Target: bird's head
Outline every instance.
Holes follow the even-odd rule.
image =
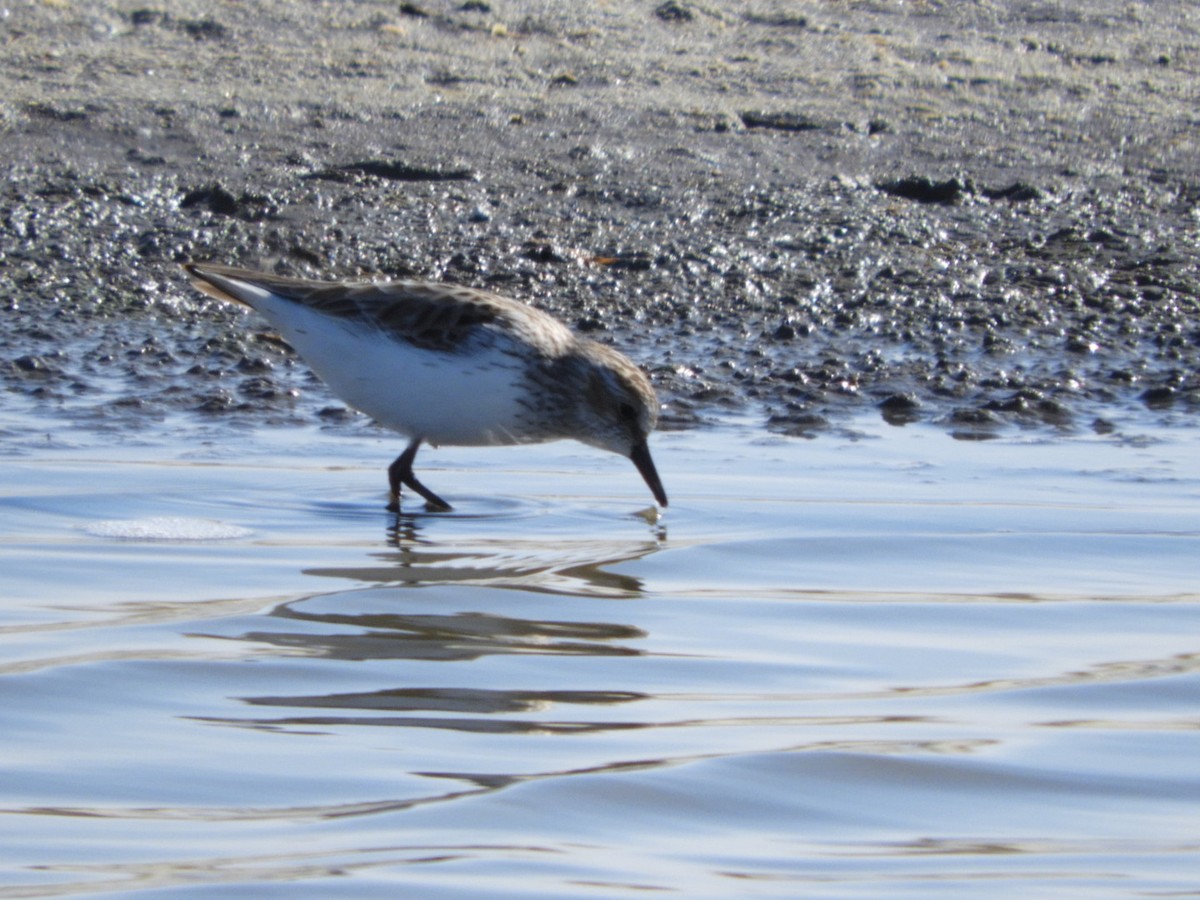
[[[584,380],[580,413],[580,438],[585,443],[616,453],[632,460],[660,505],[667,506],[667,497],[650,454],[647,441],[658,420],[659,406],[656,394],[646,375],[626,357],[608,347],[594,343],[587,349],[588,364]]]

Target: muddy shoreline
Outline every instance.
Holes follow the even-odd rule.
[[[1086,4],[1083,12],[1020,2],[968,9],[899,3],[745,3],[735,12],[686,3],[613,3],[575,11],[548,4],[439,3],[308,6],[267,2],[252,6],[22,5],[5,10],[0,115],[6,177],[0,198],[0,295],[7,323],[0,341],[2,396],[22,396],[45,414],[137,422],[182,410],[243,421],[339,421],[349,416],[256,320],[193,296],[177,263],[202,258],[326,278],[416,276],[488,287],[551,310],[591,336],[618,344],[649,370],[667,405],[667,427],[688,427],[724,410],[749,410],[783,433],[817,434],[868,408],[895,422],[936,421],[967,438],[1018,426],[1111,430],[1144,415],[1191,424],[1200,408],[1200,273],[1195,254],[1200,193],[1194,89],[1200,64],[1199,17],[1188,4]]]

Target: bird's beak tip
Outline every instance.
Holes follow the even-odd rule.
[[[629,456],[649,487],[657,502],[664,508],[668,506],[668,499],[649,451],[647,443],[643,441],[633,447]]]

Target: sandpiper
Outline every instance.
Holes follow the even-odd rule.
[[[522,444],[570,438],[631,458],[660,505],[668,503],[646,442],[658,419],[658,401],[649,380],[631,360],[612,348],[578,336],[554,317],[517,301],[479,289],[420,281],[336,282],[304,280],[209,263],[185,264],[199,289],[216,298],[249,306],[265,317],[336,394],[350,405],[409,438],[407,447],[389,467],[390,509],[398,512],[402,484],[422,496],[430,509],[448,510],[452,507],[415,477],[412,465],[421,443],[468,446]]]

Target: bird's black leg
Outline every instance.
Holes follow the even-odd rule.
[[[390,493],[388,511],[399,512],[400,508],[401,485],[409,487],[425,499],[429,509],[448,511],[452,509],[449,504],[422,484],[413,473],[412,465],[422,440],[421,438],[414,438],[402,454],[390,465],[388,470]]]

